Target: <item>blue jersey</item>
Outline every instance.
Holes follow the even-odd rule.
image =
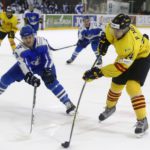
[[[47,41],[47,40],[42,37],[36,37],[34,43],[34,45],[32,49],[30,49],[21,44],[19,44],[15,50],[16,57],[18,61],[20,67],[23,73],[26,74],[29,72],[31,72],[36,69],[39,68],[51,68],[53,66],[53,62],[51,58],[51,48]]]
[[[78,33],[79,40],[85,40],[90,42],[97,38],[101,38],[100,37],[103,31],[102,30],[99,26],[92,24],[91,23],[89,28],[87,28],[83,26],[80,27]]]
[[[24,18],[28,19],[27,20],[27,22],[31,27],[32,25],[33,30],[34,28],[35,34],[39,28],[39,23],[41,18],[41,14],[39,10],[35,9],[31,12],[30,10],[25,11]]]
[[[75,8],[75,12],[78,14],[83,14],[84,7],[82,3],[78,4],[77,4]]]
[[[44,82],[46,86],[62,103],[66,105],[67,102],[70,102],[68,95],[63,87],[59,82],[57,79],[57,77],[55,67],[51,58],[51,48],[48,43],[47,40],[41,37],[35,37],[34,45],[32,49],[27,48],[26,46],[21,43],[19,44],[15,50],[15,54],[17,59],[17,63],[16,63],[1,77],[0,82],[0,94],[2,94],[7,88],[10,85],[16,81],[19,82],[23,80],[26,76],[28,72],[31,72],[40,76],[41,77]],[[54,77],[54,79],[52,83],[47,82],[47,80],[46,78],[42,78],[45,68],[50,68],[52,74],[50,75]]]

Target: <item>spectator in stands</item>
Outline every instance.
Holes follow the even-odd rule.
[[[75,7],[75,13],[79,14],[83,14],[84,8],[84,6],[82,2],[78,3]]]
[[[67,3],[66,3],[64,4],[63,5],[63,13],[67,14],[69,11],[69,7]]]

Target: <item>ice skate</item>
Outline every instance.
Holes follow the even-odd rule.
[[[115,106],[111,108],[106,107],[104,112],[102,112],[99,116],[99,120],[102,121],[106,119],[112,115],[116,110],[116,107]]]

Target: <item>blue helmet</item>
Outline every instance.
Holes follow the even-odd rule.
[[[34,33],[34,32],[33,28],[29,25],[26,25],[22,27],[20,32],[20,36],[23,37],[30,36],[28,35],[33,35]]]

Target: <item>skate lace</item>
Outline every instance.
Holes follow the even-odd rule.
[[[112,110],[110,108],[106,108],[105,111],[106,115],[107,114]]]
[[[135,127],[139,127],[139,128],[143,126],[144,122],[144,120],[139,120],[141,121],[137,121],[135,125]]]

